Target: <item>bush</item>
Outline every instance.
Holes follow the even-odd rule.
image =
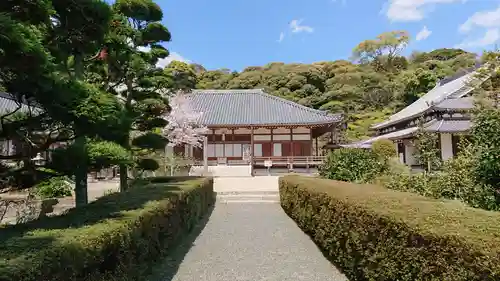
[[[148,158],[143,158],[138,161],[137,166],[138,169],[146,171],[154,171],[158,170],[160,166],[156,160]]]
[[[344,181],[363,182],[367,182],[372,180],[383,171],[384,165],[372,151],[363,149],[342,148],[333,151],[329,153],[324,164],[319,167],[319,175],[324,178]]]
[[[334,264],[341,268],[350,280],[397,280],[401,281],[438,280],[462,281],[487,280],[500,280],[500,213],[481,210],[468,207],[456,201],[442,201],[404,192],[392,191],[376,185],[363,185],[319,179],[291,176],[280,178],[280,190],[281,204],[286,212],[317,244]]]
[[[489,210],[500,210],[500,204],[498,204],[494,188],[479,181],[475,175],[475,167],[477,167],[477,158],[472,147],[466,143],[461,144],[461,152],[455,157],[444,162],[441,172],[411,174],[395,169],[395,165],[389,165],[390,167],[385,175],[378,178],[378,183],[382,184],[386,187],[394,190],[414,192],[426,196],[436,198],[454,199],[459,200],[473,207]]]
[[[72,189],[70,181],[67,177],[54,177],[43,181],[37,184],[34,188],[35,194],[43,198],[59,198],[73,195],[72,194]]]
[[[478,163],[474,169],[474,172],[478,180],[487,185],[491,186],[500,191],[500,112],[498,106],[498,95],[494,90],[493,92],[495,96],[492,105],[497,105],[492,108],[490,107],[480,108],[476,108],[473,120],[474,121],[471,133],[474,146],[477,152]]]
[[[137,267],[154,260],[178,243],[178,239],[193,227],[200,217],[206,213],[214,201],[213,190],[213,179],[189,179],[173,180],[169,183],[148,184],[131,188],[125,192],[111,194],[100,198],[84,207],[69,210],[65,215],[37,220],[23,225],[11,226],[0,229],[0,281],[30,281],[49,280],[53,281],[86,280],[92,275],[97,276],[111,275],[115,272],[124,271],[133,274]]]
[[[396,148],[394,144],[391,140],[385,139],[381,139],[376,141],[372,144],[372,150],[374,154],[378,156],[381,160],[387,161],[397,156],[397,152]]]

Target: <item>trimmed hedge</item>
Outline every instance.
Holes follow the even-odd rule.
[[[6,227],[0,230],[0,281],[78,280],[97,279],[101,276],[145,264],[158,258],[178,243],[178,239],[191,230],[201,217],[208,212],[215,199],[213,191],[213,179],[193,178],[170,178],[132,188],[126,192],[107,195],[83,207],[69,210],[65,215],[37,220],[27,224]]]
[[[390,190],[378,186],[356,184],[322,179],[293,176],[287,176],[280,179],[280,190],[281,204],[286,213],[311,237],[333,263],[344,271],[349,280],[396,280],[400,281],[431,280],[469,281],[478,280],[500,280],[500,212],[492,212],[468,207],[456,201],[446,201],[427,198],[415,194]]]

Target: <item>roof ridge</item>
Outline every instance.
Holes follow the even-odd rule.
[[[232,93],[235,94],[249,93],[253,93],[257,94],[257,91],[261,90],[259,89],[194,89],[190,92],[193,93],[195,93],[208,92],[212,94]]]

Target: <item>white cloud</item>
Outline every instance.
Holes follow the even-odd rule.
[[[488,11],[476,12],[470,17],[459,27],[459,31],[465,33],[471,31],[474,27],[491,28],[500,27],[500,5],[497,9]]]
[[[479,38],[471,39],[466,40],[459,44],[455,46],[455,48],[468,49],[473,48],[486,47],[496,43],[500,38],[500,33],[499,29],[488,29],[483,36]]]
[[[281,32],[279,37],[278,42],[281,43],[284,39],[285,37],[285,33],[283,32]]]
[[[185,58],[181,55],[180,54],[175,52],[171,52],[169,56],[165,58],[159,60],[157,64],[157,67],[161,67],[163,68],[167,66],[173,61],[178,61],[188,63],[188,64],[192,62],[189,59]]]
[[[173,61],[178,61],[188,63],[188,64],[192,62],[191,61],[185,58],[178,53],[176,52],[170,52],[169,56],[168,57],[159,59],[156,65],[158,67],[159,67],[163,68],[167,66]],[[148,52],[150,51],[150,47],[143,47],[141,46],[137,49],[143,52]]]
[[[432,33],[427,27],[428,26],[424,26],[418,33],[416,36],[416,41],[419,41],[427,39]]]
[[[138,50],[142,52],[149,52],[151,48],[150,47],[146,47],[141,46],[137,47]]]
[[[384,8],[386,16],[392,21],[397,22],[397,21],[401,22],[418,21],[422,20],[425,16],[435,5],[440,4],[448,4],[458,2],[466,2],[466,0],[388,0],[386,3]]]
[[[298,20],[294,19],[296,20],[292,20],[289,25],[293,33],[307,32],[310,33],[314,32],[314,28],[310,27],[311,26],[301,25],[301,24],[303,20]]]

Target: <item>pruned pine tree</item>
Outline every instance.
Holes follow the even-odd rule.
[[[150,169],[157,166],[150,164],[155,160],[147,158],[147,151],[161,149],[165,146],[166,140],[158,130],[167,124],[162,116],[168,112],[168,90],[171,80],[157,64],[159,59],[167,57],[169,53],[161,44],[170,41],[171,35],[167,28],[160,23],[163,17],[162,9],[151,0],[118,0],[113,5],[113,18],[110,24],[110,31],[106,38],[105,49],[105,59],[94,64],[94,71],[92,79],[108,92],[114,93],[123,105],[125,118],[124,133],[118,142],[133,154],[136,159],[136,164],[140,168]],[[120,187],[122,191],[127,189],[128,175],[128,166],[123,163],[120,167]],[[146,168],[143,163],[149,163]]]

